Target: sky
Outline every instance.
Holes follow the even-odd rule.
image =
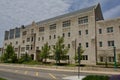
[[[36,22],[51,18],[56,16],[71,12],[77,10],[94,5],[95,5],[100,2],[104,18],[105,19],[109,19],[113,18],[120,17],[120,4],[119,0],[0,0],[0,47],[4,46],[3,45],[4,37],[4,31],[17,27],[20,27],[22,25],[26,25],[30,24],[34,21]]]

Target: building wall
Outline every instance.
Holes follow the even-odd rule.
[[[116,52],[117,62],[118,60],[118,54],[120,54],[120,45],[119,40],[120,42],[120,35],[119,37],[120,33],[120,18],[115,18],[117,19],[106,20],[98,21],[97,24],[97,40],[98,44],[97,42],[98,54],[99,62],[102,62],[100,60],[100,56],[106,56],[108,61],[108,62],[112,62],[108,59],[111,57],[115,57],[114,56],[113,46],[114,46],[116,47]],[[114,41],[114,45],[111,44],[110,46],[108,42],[109,41]],[[109,28],[112,27],[112,32],[110,29],[108,33],[108,28]],[[99,30],[100,28],[102,31],[102,32],[100,35]],[[101,48],[99,42],[102,42],[102,46]]]
[[[76,13],[71,15],[67,15],[63,17],[59,17],[51,19],[38,23],[32,22],[32,24],[25,26],[20,27],[20,37],[6,40],[4,40],[4,49],[5,49],[7,45],[12,43],[13,47],[16,48],[15,50],[18,57],[19,58],[24,54],[34,55],[33,57],[35,61],[37,57],[36,49],[37,50],[41,50],[45,43],[49,43],[48,44],[51,48],[55,45],[58,36],[63,36],[64,33],[64,43],[65,47],[68,47],[69,44],[70,46],[68,54],[70,58],[70,63],[74,63],[75,50],[77,53],[77,49],[79,45],[81,45],[83,50],[85,50],[83,54],[82,54],[84,59],[80,62],[83,64],[91,65],[95,65],[97,61],[96,60],[97,58],[98,62],[102,62],[100,60],[101,55],[104,56],[108,55],[108,59],[109,61],[109,57],[113,57],[113,47],[108,47],[108,41],[113,41],[114,39],[114,43],[116,47],[117,54],[120,53],[120,47],[119,43],[120,37],[119,38],[120,30],[120,18],[116,19],[109,20],[105,20],[104,22],[101,10],[99,3],[96,7],[90,10],[84,12]],[[87,16],[88,18],[88,22],[83,23],[79,24],[78,22],[79,18],[82,18]],[[70,19],[70,26],[63,27],[63,22],[65,21],[69,21]],[[113,27],[113,32],[109,32],[109,33],[106,32],[108,27]],[[56,24],[56,29],[54,29],[50,30],[50,25],[54,25],[52,24]],[[44,31],[41,32],[39,28],[44,27]],[[99,42],[101,41],[102,43],[102,47],[99,46]],[[101,34],[99,34],[99,29],[103,30]],[[81,34],[79,34],[79,31],[81,31]],[[29,46],[29,49],[27,49],[27,46]],[[67,35],[70,33],[70,36]],[[86,45],[88,42],[88,48],[87,45]],[[51,54],[53,54],[52,52],[51,50]],[[25,33],[26,30],[26,35]],[[50,38],[51,35],[51,40]],[[75,45],[76,42],[76,47]],[[32,48],[31,46],[32,44]],[[19,43],[16,43],[17,42]],[[118,57],[117,58],[118,60]]]

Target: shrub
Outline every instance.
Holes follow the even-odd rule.
[[[31,55],[30,57],[28,54],[26,54],[22,56],[18,61],[18,63],[24,63],[32,61]]]
[[[109,77],[108,76],[104,76],[94,75],[89,75],[82,79],[83,80],[109,80]]]

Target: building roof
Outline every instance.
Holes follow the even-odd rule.
[[[68,17],[66,16],[71,16],[79,13],[83,13],[89,11],[90,11],[96,8],[97,5],[95,5],[85,8],[72,12],[68,13],[58,16],[48,19],[38,22],[36,22],[37,25],[43,23],[47,22],[61,18]]]

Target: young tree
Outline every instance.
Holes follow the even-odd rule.
[[[19,63],[28,62],[32,61],[32,60],[31,56],[26,53],[27,54],[25,54],[22,56],[21,57],[18,61]]]
[[[17,57],[15,53],[14,48],[13,49],[12,45],[8,45],[5,52],[2,56],[2,60],[5,62],[10,62],[14,63],[17,62]]]
[[[60,64],[60,59],[61,61],[62,57],[66,56],[66,54],[67,54],[69,49],[65,47],[64,46],[63,42],[64,44],[64,38],[62,37],[58,37],[58,39],[56,43],[55,47],[53,47],[53,52],[55,57],[56,63],[59,62]]]
[[[43,62],[43,58],[45,63],[47,62],[47,59],[50,53],[50,49],[48,45],[48,43],[44,44],[44,45],[40,53],[40,56],[42,59]]]
[[[80,47],[80,60],[82,60],[82,54],[83,54],[85,50],[82,49],[82,47]],[[77,64],[78,60],[78,53],[77,51],[76,56],[74,56],[74,60],[75,60]]]

